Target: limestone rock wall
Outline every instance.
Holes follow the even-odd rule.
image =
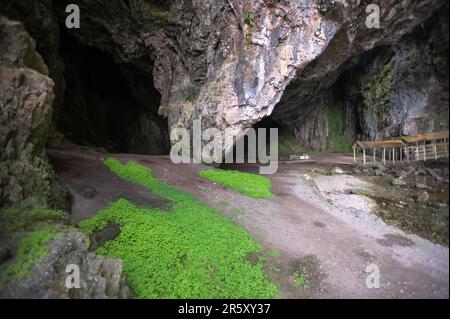
[[[99,48],[114,58],[117,63],[129,63],[153,75],[154,86],[161,94],[160,114],[168,118],[169,128],[180,126],[190,128],[193,120],[202,117],[205,125],[221,128],[231,128],[240,133],[266,116],[271,115],[283,96],[282,104],[289,105],[282,111],[290,118],[292,109],[297,107],[296,101],[309,101],[313,93],[320,87],[329,86],[342,71],[342,67],[350,59],[374,48],[396,42],[445,5],[445,1],[438,0],[376,1],[381,10],[382,29],[368,29],[365,24],[367,3],[350,1],[282,0],[277,1],[259,0],[244,1],[240,0],[182,0],[168,1],[134,0],[109,1],[103,0],[81,0],[81,29],[71,31],[72,35],[85,44]],[[53,3],[61,23],[65,18],[65,6],[71,1],[57,1]]]
[[[367,1],[292,0],[176,0],[172,1],[140,0],[80,0],[81,28],[68,31],[79,42],[102,50],[117,63],[139,69],[147,79],[153,78],[153,85],[161,95],[159,113],[168,119],[169,129],[177,127],[191,128],[193,119],[202,118],[204,125],[217,127],[221,129],[230,128],[239,133],[272,114],[280,121],[291,127],[301,141],[317,149],[325,149],[330,142],[328,116],[310,105],[333,104],[327,92],[353,63],[367,52],[395,44],[447,4],[444,0],[373,1],[380,6],[381,29],[368,29],[365,24]],[[45,28],[33,30],[42,43],[53,44],[53,35],[46,35],[43,31],[58,29],[58,24],[63,25],[66,16],[65,8],[70,1],[32,0],[35,8],[34,18],[22,16],[26,24],[33,26],[44,13]],[[381,132],[389,123],[376,128],[364,127],[364,119],[356,123],[359,117],[353,105],[343,105],[343,118],[351,123],[343,134],[348,140],[358,133],[371,137],[386,135]],[[44,57],[49,60],[58,87],[65,87],[57,73],[61,62],[57,53],[43,46]],[[30,1],[10,0],[4,9],[10,16],[19,16]],[[311,113],[318,115],[307,121],[302,115]],[[333,144],[342,144],[342,136],[335,136]],[[147,122],[141,126],[150,130],[155,126]],[[404,124],[418,129],[424,127],[416,124]],[[404,116],[391,113],[389,119]],[[378,112],[368,112],[366,119]],[[136,79],[128,78],[130,84]],[[402,51],[399,46],[394,52]],[[362,132],[357,132],[362,125]]]
[[[29,35],[22,24],[0,17],[0,164],[0,207],[10,203],[27,202],[32,205],[39,205],[65,208],[66,193],[63,187],[57,182],[53,170],[46,160],[45,145],[51,121],[54,83],[48,76],[48,70],[42,58],[35,50],[35,42]]]
[[[357,139],[365,139],[374,140],[444,130],[448,130],[449,91],[448,86],[448,51],[449,47],[448,34],[448,5],[412,31],[393,43],[381,46],[350,58],[336,71],[323,78],[313,86],[300,81],[297,86],[293,84],[289,86],[282,100],[273,112],[273,118],[292,131],[303,145],[316,150],[346,150]],[[302,92],[298,91],[299,86],[303,88]]]

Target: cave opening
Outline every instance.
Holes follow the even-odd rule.
[[[290,158],[292,156],[300,156],[307,153],[312,150],[303,143],[297,136],[297,132],[295,126],[290,122],[284,121],[275,115],[278,113],[273,113],[254,125],[253,128],[257,130],[257,134],[260,134],[258,129],[265,129],[267,143],[266,148],[267,152],[271,151],[271,129],[278,129],[278,157],[282,160]]]
[[[63,28],[61,28],[60,43],[60,53],[65,65],[64,79],[65,83],[64,101],[60,107],[56,108],[55,119],[57,130],[63,134],[68,140],[78,145],[94,147],[114,153],[128,153],[152,155],[165,155],[169,153],[170,143],[167,120],[161,117],[158,113],[161,97],[158,91],[154,88],[152,74],[130,64],[118,63],[101,50],[80,43]]]

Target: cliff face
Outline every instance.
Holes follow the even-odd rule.
[[[193,121],[201,117],[205,126],[232,130],[238,134],[269,116],[293,133],[303,145],[320,150],[346,150],[351,142],[358,137],[372,139],[447,128],[448,102],[448,21],[439,11],[449,12],[445,0],[376,1],[381,11],[381,29],[369,29],[366,25],[366,3],[351,1],[305,0],[213,0],[158,0],[80,0],[81,28],[68,30],[64,26],[68,1],[34,0],[4,0],[1,14],[23,23],[37,43],[37,51],[42,54],[54,85],[44,85],[48,80],[41,80],[42,92],[55,95],[52,130],[59,130],[76,142],[83,144],[99,144],[113,151],[155,154],[167,153],[169,146],[168,130],[177,127],[191,128]],[[50,125],[46,125],[39,136],[35,135],[37,145],[44,145]],[[50,97],[47,102],[50,115],[52,102]]]
[[[123,1],[83,0],[78,2],[81,9],[81,29],[72,30],[71,34],[81,43],[98,48],[109,55],[116,63],[131,65],[153,76],[154,86],[161,94],[159,113],[168,118],[169,127],[191,127],[193,119],[202,117],[205,125],[221,128],[234,128],[238,133],[272,113],[280,100],[288,101],[290,96],[297,101],[309,101],[317,87],[329,86],[342,70],[342,66],[352,58],[376,47],[398,42],[403,35],[408,33],[446,3],[438,0],[378,1],[381,12],[381,29],[368,29],[365,24],[367,3],[356,5],[354,1],[261,1],[243,1],[231,0],[209,1],[182,0],[170,1],[131,0]],[[44,14],[47,28],[53,30],[58,23],[50,22],[55,11],[62,23],[66,17],[65,8],[70,1],[56,1],[51,11],[51,1],[34,1],[41,12],[35,16],[39,20]],[[31,7],[28,1],[13,1],[7,9],[14,18],[19,18],[22,7]],[[60,78],[54,57],[58,54],[54,52],[47,52],[55,73],[54,79]],[[25,24],[34,25],[31,17],[27,16]],[[290,108],[285,108],[285,117],[291,117]],[[42,33],[35,36],[42,39]],[[127,79],[129,84],[135,79]],[[47,38],[46,43],[53,42]]]
[[[31,205],[40,205],[65,208],[66,193],[56,180],[52,168],[48,163],[45,152],[45,146],[51,121],[52,107],[54,96],[53,89],[54,85],[52,80],[48,77],[48,70],[42,58],[35,50],[35,42],[26,31],[22,24],[10,21],[0,17],[0,151],[0,207],[11,202],[27,202]]]
[[[338,71],[323,78],[314,85],[302,81],[297,87],[294,83],[288,87],[285,94],[273,113],[273,118],[284,126],[289,128],[304,145],[317,150],[345,150],[357,139],[365,139],[374,140],[448,129],[448,80],[448,6],[399,40],[373,49],[352,58],[342,65]]]
[[[193,120],[202,117],[204,125],[222,128],[232,128],[239,133],[269,115],[277,108],[288,117],[292,117],[292,111],[277,105],[281,98],[285,100],[290,96],[297,101],[309,102],[312,91],[333,81],[350,59],[376,47],[398,42],[402,36],[410,32],[443,5],[445,1],[379,1],[381,12],[382,30],[368,29],[365,24],[366,4],[354,5],[352,1],[345,3],[326,1],[175,1],[170,4],[166,1],[142,1],[114,2],[98,0],[84,0],[81,4],[83,28],[71,33],[80,41],[99,48],[113,56],[115,60],[132,64],[153,73],[154,86],[161,93],[160,114],[168,118],[169,128],[191,126]],[[57,10],[62,14],[61,7]]]

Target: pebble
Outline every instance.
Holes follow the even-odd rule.
[[[399,178],[396,178],[392,180],[392,184],[395,186],[406,186],[407,184],[403,179]]]
[[[446,208],[448,205],[446,203],[438,202],[437,203],[433,203],[433,206],[436,208]]]
[[[332,173],[335,174],[345,174],[345,173],[342,168],[338,167],[334,167],[336,168],[333,168]]]
[[[380,170],[376,170],[375,173],[376,176],[382,176],[383,174],[384,173]]]

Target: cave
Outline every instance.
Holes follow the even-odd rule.
[[[60,54],[65,65],[64,77],[65,85],[64,99],[60,106],[56,108],[54,118],[57,129],[70,141],[78,145],[93,147],[116,153],[130,153],[154,155],[165,155],[169,153],[169,138],[167,121],[157,114],[161,98],[159,93],[153,86],[153,81],[151,73],[141,70],[130,64],[117,63],[105,53],[98,49],[79,43],[65,28],[61,28],[60,43]]]
[[[81,0],[3,0],[0,9],[0,299],[128,299],[245,299],[254,300],[293,299],[418,298],[449,299],[449,75],[448,0],[362,1],[230,0]],[[171,145],[183,148],[182,161],[168,155]],[[79,20],[80,28],[67,25],[68,17]],[[234,162],[229,155],[236,137],[247,136],[234,145]],[[369,20],[380,20],[380,29],[367,25]],[[178,144],[170,140],[170,135],[183,138]],[[208,314],[209,306],[198,312]]]

